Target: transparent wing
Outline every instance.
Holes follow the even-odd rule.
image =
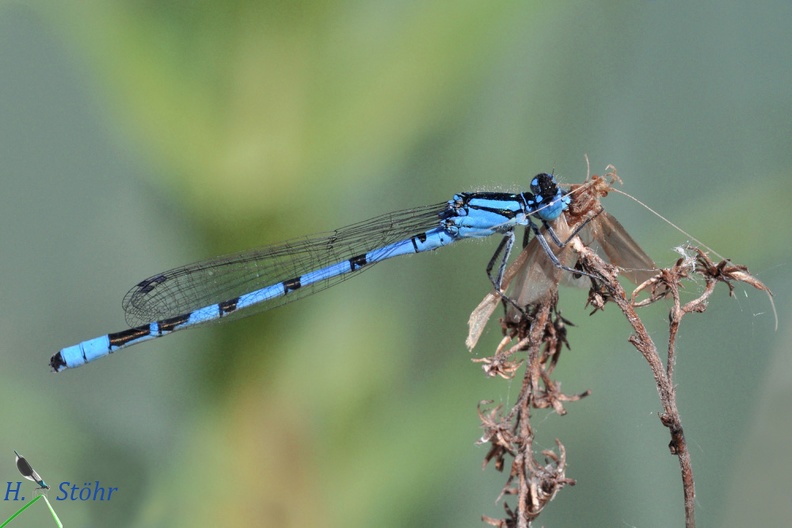
[[[655,275],[657,269],[655,263],[641,248],[626,231],[622,225],[611,215],[604,211],[594,218],[584,230],[590,232],[585,236],[590,237],[590,242],[584,239],[585,243],[594,249],[608,261],[612,264],[622,268],[622,275],[636,284],[640,284]]]
[[[589,284],[586,277],[575,278],[554,265],[536,238],[533,238],[504,273],[502,287],[506,294],[520,306],[526,306],[537,301],[549,291],[560,283],[584,287]],[[604,211],[591,220],[578,233],[583,243],[596,251],[607,261],[623,269],[622,274],[634,283],[639,284],[652,277],[656,271],[655,264],[612,215]],[[492,314],[500,303],[501,297],[492,290],[473,311],[469,319],[469,332],[466,343],[470,350],[475,346]],[[543,235],[559,261],[567,267],[575,267],[576,255],[570,247],[559,248],[543,229]],[[575,228],[569,226],[564,214],[550,225],[562,241],[567,240]],[[506,321],[516,322],[521,315],[513,305],[508,305]]]
[[[639,284],[654,275],[656,267],[653,261],[639,246],[612,215],[602,211],[599,215],[590,220],[578,233],[583,243],[596,251],[608,262],[622,268],[622,274],[633,282]],[[515,274],[513,298],[522,306],[535,302],[550,289],[561,282],[568,285],[585,286],[589,283],[585,277],[575,278],[554,265],[535,238],[523,251],[528,254]],[[577,257],[571,247],[558,248],[545,232],[549,245],[561,263],[569,267],[575,267]],[[552,226],[561,240],[567,240],[574,230],[564,221],[558,221]]]
[[[188,313],[200,308],[225,301],[247,293],[303,275],[308,272],[340,262],[440,226],[439,215],[446,207],[446,202],[390,213],[337,230],[291,240],[280,244],[223,256],[177,268],[158,274],[140,282],[124,296],[123,306],[128,324],[135,326]],[[220,320],[224,321],[258,313],[306,296],[334,285],[370,267],[364,266],[358,270],[312,284],[296,290],[287,295],[232,313]]]
[[[503,291],[521,307],[536,301],[557,285],[561,279],[563,271],[553,264],[536,237],[533,237],[514,261],[510,264],[504,273],[501,286]],[[465,343],[470,350],[475,346],[492,314],[501,302],[501,296],[491,290],[472,312],[468,322],[469,333]],[[559,248],[546,231],[542,228],[541,232],[556,256],[562,264],[569,266],[574,263],[574,254],[570,248]],[[549,224],[562,241],[567,239],[571,232],[564,214]],[[518,316],[516,308],[510,305],[507,311],[507,319],[513,320]]]
[[[533,238],[522,252],[526,255],[524,263],[516,272],[513,281],[514,286],[510,295],[521,307],[534,303],[542,297],[550,290],[556,287],[564,276],[570,275],[554,264],[536,238]],[[573,267],[576,259],[574,252],[569,246],[561,248],[557,245],[546,231],[542,229],[542,235],[555,255],[562,264],[568,267]],[[557,219],[551,226],[560,240],[565,242],[573,232],[563,215]]]

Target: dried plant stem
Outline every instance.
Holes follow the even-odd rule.
[[[601,285],[607,293],[607,300],[615,302],[623,312],[635,332],[628,339],[643,356],[651,368],[663,410],[659,417],[663,425],[669,429],[671,437],[669,445],[670,452],[678,457],[682,476],[686,528],[695,528],[695,488],[691,461],[677,404],[673,378],[675,359],[675,345],[682,317],[688,313],[704,311],[717,282],[725,282],[732,291],[731,281],[738,280],[746,282],[769,293],[766,287],[748,274],[744,267],[732,265],[725,261],[716,265],[698,248],[686,248],[696,253],[696,258],[688,256],[681,259],[671,268],[660,270],[659,275],[639,286],[629,301],[623,288],[617,280],[618,270],[603,260],[578,240],[573,242],[573,247],[578,254],[583,268],[601,278]],[[657,348],[635,310],[636,306],[643,306],[666,296],[671,296],[673,302],[670,314],[669,337],[665,367]],[[688,277],[692,271],[704,276],[706,283],[705,289],[698,298],[682,305],[679,293],[680,281]],[[634,302],[635,297],[640,291],[651,288],[651,298],[639,303]],[[600,308],[606,299],[595,293],[590,300],[595,307]]]
[[[543,450],[544,464],[537,461],[533,447],[534,432],[530,421],[533,409],[551,408],[559,415],[565,415],[564,403],[578,400],[588,395],[588,391],[572,396],[562,394],[559,384],[551,376],[566,340],[568,322],[561,317],[557,308],[558,290],[552,287],[545,295],[529,305],[517,317],[513,314],[501,320],[505,336],[493,356],[474,360],[480,363],[488,375],[511,379],[526,360],[527,362],[520,393],[513,407],[504,413],[500,405],[485,412],[479,404],[479,414],[485,431],[480,441],[491,445],[483,465],[493,460],[497,470],[504,470],[507,455],[513,458],[508,479],[499,496],[516,495],[518,505],[514,511],[505,503],[506,519],[482,518],[486,523],[501,528],[527,528],[562,488],[576,483],[566,476],[566,458],[564,445],[556,439],[557,451]],[[677,403],[673,376],[676,356],[675,346],[682,319],[687,313],[703,313],[717,283],[722,281],[733,293],[733,282],[743,282],[772,295],[765,285],[748,274],[747,268],[724,261],[716,264],[702,251],[694,247],[684,247],[682,256],[673,267],[660,270],[651,278],[642,283],[629,298],[618,279],[621,270],[605,261],[576,237],[569,244],[576,255],[579,268],[593,278],[588,302],[598,311],[608,302],[616,303],[634,330],[628,340],[645,358],[652,372],[662,408],[658,418],[670,433],[669,451],[679,460],[682,479],[686,528],[695,528],[695,487],[691,459]],[[665,362],[635,309],[665,298],[672,300],[669,318],[669,335]],[[679,293],[681,282],[694,274],[704,279],[705,287],[696,299],[682,305]],[[488,317],[491,310],[479,311],[482,306],[489,309],[492,305],[488,296],[474,313],[476,325],[470,327],[478,331],[482,312]],[[526,351],[527,359],[515,359],[516,353]],[[649,297],[639,302],[635,299],[642,291]]]
[[[567,414],[562,403],[579,400],[589,392],[569,396],[562,393],[558,384],[550,376],[558,360],[561,349],[566,343],[565,322],[557,312],[557,290],[553,290],[540,301],[533,305],[531,311],[516,325],[505,328],[507,335],[493,357],[474,360],[483,364],[485,372],[510,379],[523,362],[511,359],[518,352],[527,351],[527,364],[520,392],[514,405],[508,413],[502,413],[500,405],[486,413],[478,410],[485,432],[480,442],[492,444],[484,463],[494,460],[496,469],[503,470],[507,454],[513,457],[509,478],[498,499],[506,495],[516,495],[518,507],[514,510],[505,505],[508,519],[482,518],[488,524],[502,528],[528,528],[532,522],[563,487],[576,484],[574,480],[566,477],[566,453],[562,443],[556,439],[557,451],[543,450],[544,463],[539,462],[534,451],[534,433],[530,421],[532,409],[552,408],[560,415]],[[508,346],[513,339],[517,339],[516,345]]]

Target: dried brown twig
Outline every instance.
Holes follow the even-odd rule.
[[[561,393],[559,384],[549,377],[559,358],[562,346],[566,345],[566,322],[555,309],[559,296],[554,292],[543,301],[534,306],[531,313],[526,315],[521,324],[505,329],[508,333],[494,357],[478,360],[489,375],[510,378],[522,363],[511,358],[519,351],[527,349],[528,363],[521,390],[514,407],[504,416],[500,405],[486,413],[478,410],[485,431],[480,443],[489,442],[491,446],[483,465],[494,459],[496,469],[503,471],[506,455],[513,457],[509,478],[499,497],[515,495],[519,504],[514,512],[505,504],[508,519],[483,518],[489,525],[500,527],[527,527],[564,486],[576,484],[574,480],[566,477],[566,458],[564,445],[556,439],[558,453],[548,450],[540,452],[545,458],[544,466],[536,459],[533,448],[534,433],[530,423],[531,408],[552,408],[559,414],[566,414],[563,402],[576,401],[588,395],[589,391],[570,396]],[[512,338],[518,339],[517,343],[507,349],[503,346]]]
[[[518,315],[512,310],[501,320],[504,336],[493,356],[472,360],[479,363],[488,375],[510,379],[526,364],[521,390],[513,407],[507,413],[500,405],[483,412],[481,407],[492,402],[480,402],[479,414],[485,432],[479,442],[491,444],[483,465],[493,461],[499,472],[505,468],[507,456],[513,458],[507,481],[498,498],[511,495],[518,499],[515,510],[504,502],[505,519],[482,518],[487,524],[501,528],[514,527],[527,528],[562,488],[576,482],[566,476],[566,455],[564,445],[557,439],[557,451],[543,450],[544,464],[537,461],[533,447],[534,432],[530,422],[532,409],[551,408],[560,415],[565,415],[564,403],[576,401],[588,395],[588,391],[573,395],[565,395],[551,375],[567,342],[567,322],[557,309],[558,289],[552,288]],[[634,330],[629,340],[648,362],[655,381],[662,409],[659,418],[670,433],[669,451],[678,457],[682,475],[686,527],[694,528],[695,487],[690,457],[676,401],[674,374],[676,340],[683,315],[703,312],[717,283],[724,282],[732,294],[734,282],[743,282],[772,295],[767,287],[748,273],[747,268],[724,261],[715,264],[705,252],[695,247],[684,247],[682,258],[669,268],[659,270],[628,296],[618,279],[622,271],[604,260],[576,236],[569,244],[582,271],[594,277],[588,303],[598,312],[609,302],[616,303]],[[669,336],[665,362],[662,357],[635,310],[668,297],[672,299],[669,322]],[[704,279],[704,290],[696,299],[682,304],[679,292],[682,282],[696,276]],[[471,333],[478,332],[489,316],[492,300],[489,295],[471,316]],[[642,292],[649,294],[646,299],[637,302],[636,297]],[[525,359],[519,359],[517,353],[526,352]]]
[[[547,461],[543,466],[535,459],[533,447],[534,434],[530,422],[532,408],[553,408],[560,416],[566,413],[562,403],[576,401],[588,395],[588,391],[570,396],[561,393],[559,383],[550,377],[559,357],[562,347],[567,344],[566,322],[559,314],[557,308],[557,291],[540,302],[516,325],[503,325],[506,336],[492,357],[473,360],[480,363],[489,375],[510,378],[522,364],[513,358],[518,351],[527,351],[527,363],[521,391],[513,408],[505,415],[499,406],[487,412],[479,412],[485,433],[480,441],[491,445],[484,464],[494,459],[496,469],[503,470],[506,456],[514,457],[508,480],[499,497],[512,494],[518,498],[517,508],[513,510],[505,504],[507,519],[482,518],[490,525],[500,527],[528,527],[561,488],[576,482],[566,476],[565,451],[563,444],[557,439],[558,454],[546,450],[541,452]],[[703,312],[717,283],[724,282],[733,292],[733,282],[743,282],[768,293],[767,287],[748,273],[747,268],[725,261],[715,264],[706,253],[695,247],[685,248],[689,253],[669,268],[660,270],[657,275],[639,286],[629,298],[618,280],[619,270],[601,259],[596,253],[575,238],[571,246],[578,255],[581,269],[599,278],[590,292],[589,302],[598,312],[609,300],[618,306],[634,330],[628,341],[646,358],[652,371],[663,411],[659,415],[662,424],[670,430],[669,450],[679,458],[683,487],[686,527],[695,527],[694,513],[695,489],[690,456],[677,404],[673,374],[676,339],[682,318],[686,314]],[[669,335],[665,364],[635,309],[667,297],[672,299]],[[680,300],[679,290],[683,280],[691,279],[694,274],[705,280],[705,290],[695,299],[684,304]],[[649,291],[649,298],[638,302],[634,299],[643,291]]]

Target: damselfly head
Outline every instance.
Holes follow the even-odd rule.
[[[552,175],[545,173],[540,173],[532,179],[530,186],[532,192],[535,196],[536,203],[542,203],[549,202],[558,196],[558,187]]]

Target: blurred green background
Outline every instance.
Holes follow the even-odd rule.
[[[66,526],[481,526],[480,515],[503,516],[495,500],[507,476],[480,466],[487,447],[479,445],[478,400],[513,401],[520,383],[486,379],[464,347],[467,317],[490,286],[483,271],[497,241],[474,243],[387,263],[321,295],[237,323],[176,334],[58,376],[48,372],[47,358],[63,346],[126,327],[119,301],[130,286],[154,273],[195,260],[345,225],[389,211],[446,200],[458,190],[524,190],[531,175],[553,169],[564,182],[583,181],[586,152],[596,173],[615,163],[629,191],[726,256],[745,264],[774,290],[781,324],[777,333],[765,294],[739,286],[732,300],[721,286],[706,313],[685,318],[678,344],[677,391],[695,470],[699,526],[782,526],[792,521],[792,493],[789,488],[792,385],[789,320],[792,147],[792,4],[788,2],[513,2],[369,1],[272,2],[0,1],[0,480],[18,482],[11,449],[19,449],[50,484],[95,482],[120,488],[111,502],[53,501]],[[679,464],[667,451],[668,435],[657,419],[658,398],[648,366],[626,341],[630,331],[614,306],[590,318],[583,306],[585,291],[562,291],[563,313],[577,324],[556,373],[568,393],[592,389],[592,397],[568,406],[569,415],[537,414],[540,447],[551,448],[557,436],[567,446],[569,474],[579,485],[564,490],[539,519],[542,526],[682,526]],[[604,203],[660,265],[671,264],[686,238],[625,198],[613,194]],[[665,341],[666,304],[644,312],[660,347]],[[13,526],[49,526],[45,507],[34,505]],[[494,324],[473,356],[488,355],[500,338]],[[1,519],[18,509],[20,502],[1,501]]]

